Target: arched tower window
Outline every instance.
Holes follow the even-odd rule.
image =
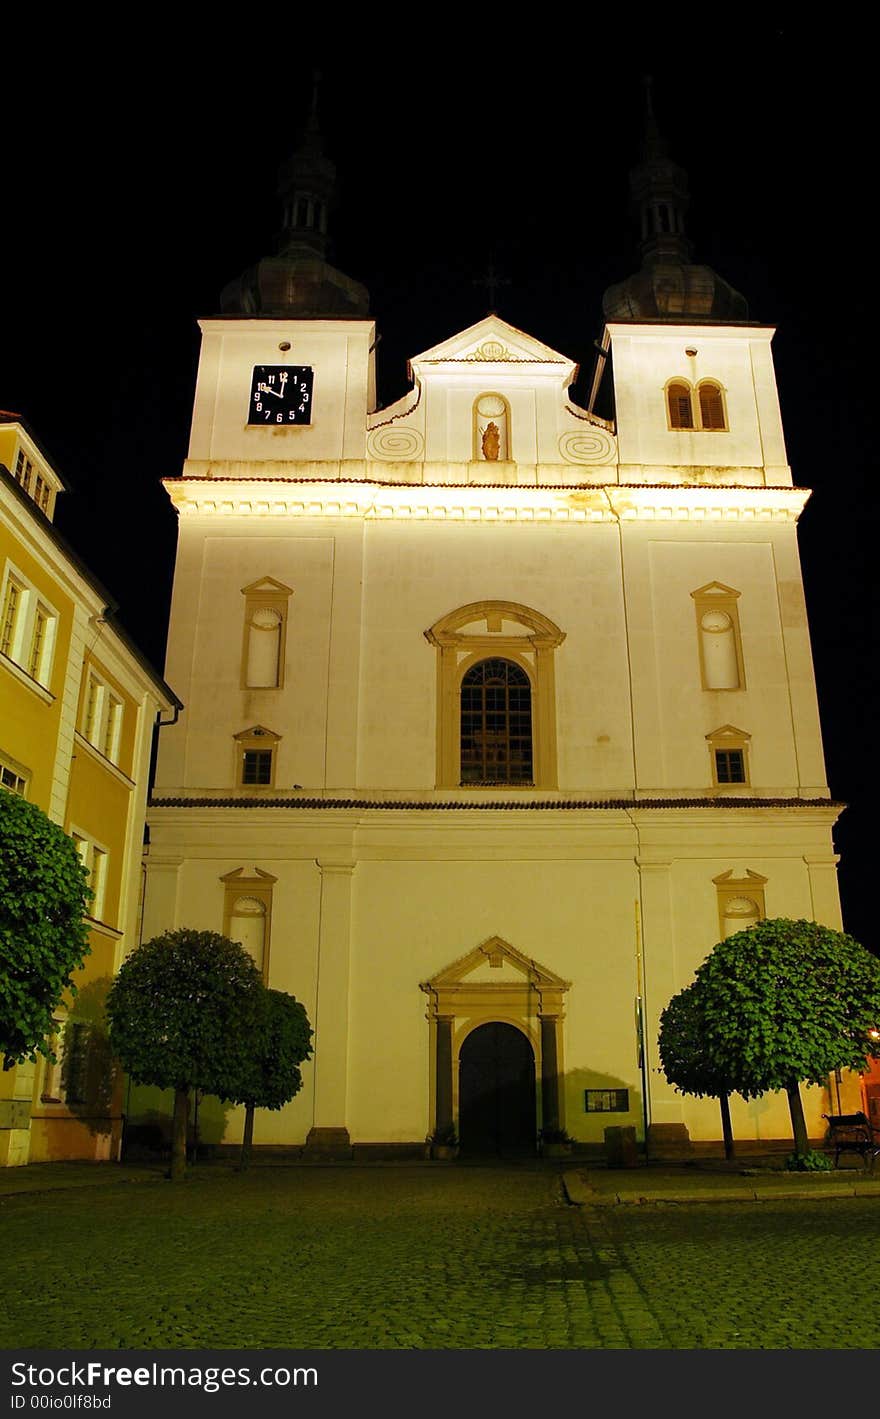
[[[474,446],[473,457],[475,461],[505,461],[510,459],[510,415],[508,401],[500,394],[488,392],[479,396],[474,402],[473,410],[474,434]]]
[[[666,393],[669,428],[674,429],[691,430],[695,428],[691,388],[687,382],[679,380],[669,383]]]
[[[493,782],[532,783],[533,777],[531,683],[525,670],[514,662],[498,657],[476,662],[464,675],[461,684],[461,783]]]
[[[240,942],[252,957],[258,968],[262,971],[265,951],[265,938],[266,908],[263,902],[252,896],[240,896],[233,900],[229,923],[229,933],[231,938]]]
[[[700,413],[700,422],[702,430],[723,430],[727,428],[722,392],[720,386],[712,381],[702,381],[698,387],[698,393]]]

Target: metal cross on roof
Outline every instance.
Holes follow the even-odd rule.
[[[486,274],[482,277],[474,280],[472,284],[486,287],[489,298],[489,313],[496,314],[496,296],[499,286],[508,286],[512,283],[508,278],[502,277],[497,271],[494,264],[494,259],[490,258]]]

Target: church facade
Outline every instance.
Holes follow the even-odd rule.
[[[348,1156],[353,1149],[423,1150],[426,1138],[451,1126],[473,1151],[533,1146],[541,1129],[599,1146],[609,1125],[631,1126],[656,1149],[720,1138],[718,1105],[676,1094],[658,1067],[659,1014],[721,937],[770,915],[841,924],[832,829],[839,811],[827,788],[797,541],[797,520],[810,494],[794,484],[785,449],[768,326],[748,320],[743,299],[709,269],[692,264],[684,229],[686,187],[650,120],[644,156],[632,179],[642,217],[643,269],[605,295],[606,324],[596,378],[614,379],[614,420],[572,402],[573,361],[493,314],[410,359],[411,391],[390,408],[375,409],[375,331],[362,289],[326,262],[326,208],[333,177],[314,128],[285,172],[285,237],[278,252],[226,289],[222,315],[204,321],[189,456],[167,488],[180,520],[166,675],[187,708],[161,735],[147,858],[143,939],[178,926],[210,927],[245,943],[271,985],[303,1001],[316,1034],[301,1093],[281,1112],[257,1114],[255,1142]],[[757,1146],[791,1137],[785,1096],[732,1102],[734,1135]],[[803,1089],[811,1137],[822,1137],[828,1091]],[[215,1137],[236,1141],[240,1128],[228,1115]]]

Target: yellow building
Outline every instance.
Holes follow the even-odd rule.
[[[55,501],[65,486],[24,423],[14,414],[0,411],[0,782],[5,790],[22,794],[72,835],[88,871],[94,896],[89,923],[90,954],[76,980],[78,994],[59,1009],[56,1064],[43,1060],[0,1073],[0,1165],[56,1159],[117,1157],[121,1131],[120,1089],[109,1068],[102,1025],[104,996],[116,968],[138,940],[143,829],[154,725],[175,718],[181,704],[114,620],[115,603],[53,527]]]

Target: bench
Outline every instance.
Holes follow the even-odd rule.
[[[828,1141],[835,1149],[834,1166],[837,1167],[842,1152],[854,1152],[861,1156],[863,1165],[869,1165],[873,1171],[874,1162],[880,1152],[880,1136],[863,1111],[851,1114],[839,1115],[823,1115],[828,1124]]]

